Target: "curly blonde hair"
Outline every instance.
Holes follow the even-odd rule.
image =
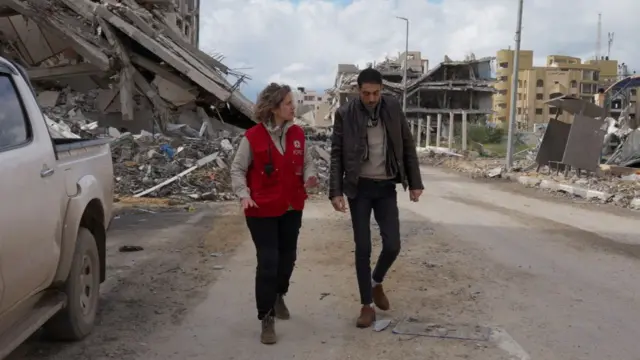
[[[272,111],[278,108],[288,94],[292,91],[290,86],[286,85],[282,85],[275,83],[271,83],[262,90],[258,96],[258,99],[254,109],[254,116],[256,121],[262,123],[267,123],[272,119],[273,115]]]

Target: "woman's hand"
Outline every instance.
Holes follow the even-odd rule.
[[[241,201],[242,206],[244,210],[253,207],[257,208],[258,207],[256,203],[249,197],[245,198],[242,198]]]

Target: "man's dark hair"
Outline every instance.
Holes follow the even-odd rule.
[[[377,70],[370,67],[365,69],[360,72],[357,79],[357,83],[360,88],[365,83],[369,84],[373,84],[382,85],[383,81],[382,74]]]

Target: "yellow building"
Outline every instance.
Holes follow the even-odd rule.
[[[594,96],[601,88],[605,89],[617,79],[618,74],[618,61],[606,59],[588,61],[584,63],[578,58],[569,56],[555,55],[548,55],[545,66],[533,66],[533,51],[523,49],[520,53],[519,74],[516,107],[516,123],[518,129],[531,130],[535,124],[548,122],[549,118],[555,118],[557,110],[561,112],[557,118],[562,121],[568,122],[572,120],[569,114],[562,114],[561,110],[543,105],[546,100],[561,95],[572,95],[588,101],[593,101]],[[513,69],[514,50],[501,50],[497,52],[496,63],[496,92],[493,103],[494,111],[494,121],[504,125],[508,121],[510,111],[511,77]]]

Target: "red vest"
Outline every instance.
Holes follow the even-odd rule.
[[[252,198],[258,207],[245,209],[245,215],[249,217],[276,217],[282,215],[291,208],[302,212],[307,195],[304,185],[304,179],[305,137],[303,129],[296,125],[290,126],[284,136],[285,146],[284,154],[280,153],[273,141],[271,135],[263,124],[257,124],[244,133],[250,145],[252,153],[252,162],[247,172],[247,184]],[[265,170],[266,164],[272,164],[272,171],[269,176]]]

